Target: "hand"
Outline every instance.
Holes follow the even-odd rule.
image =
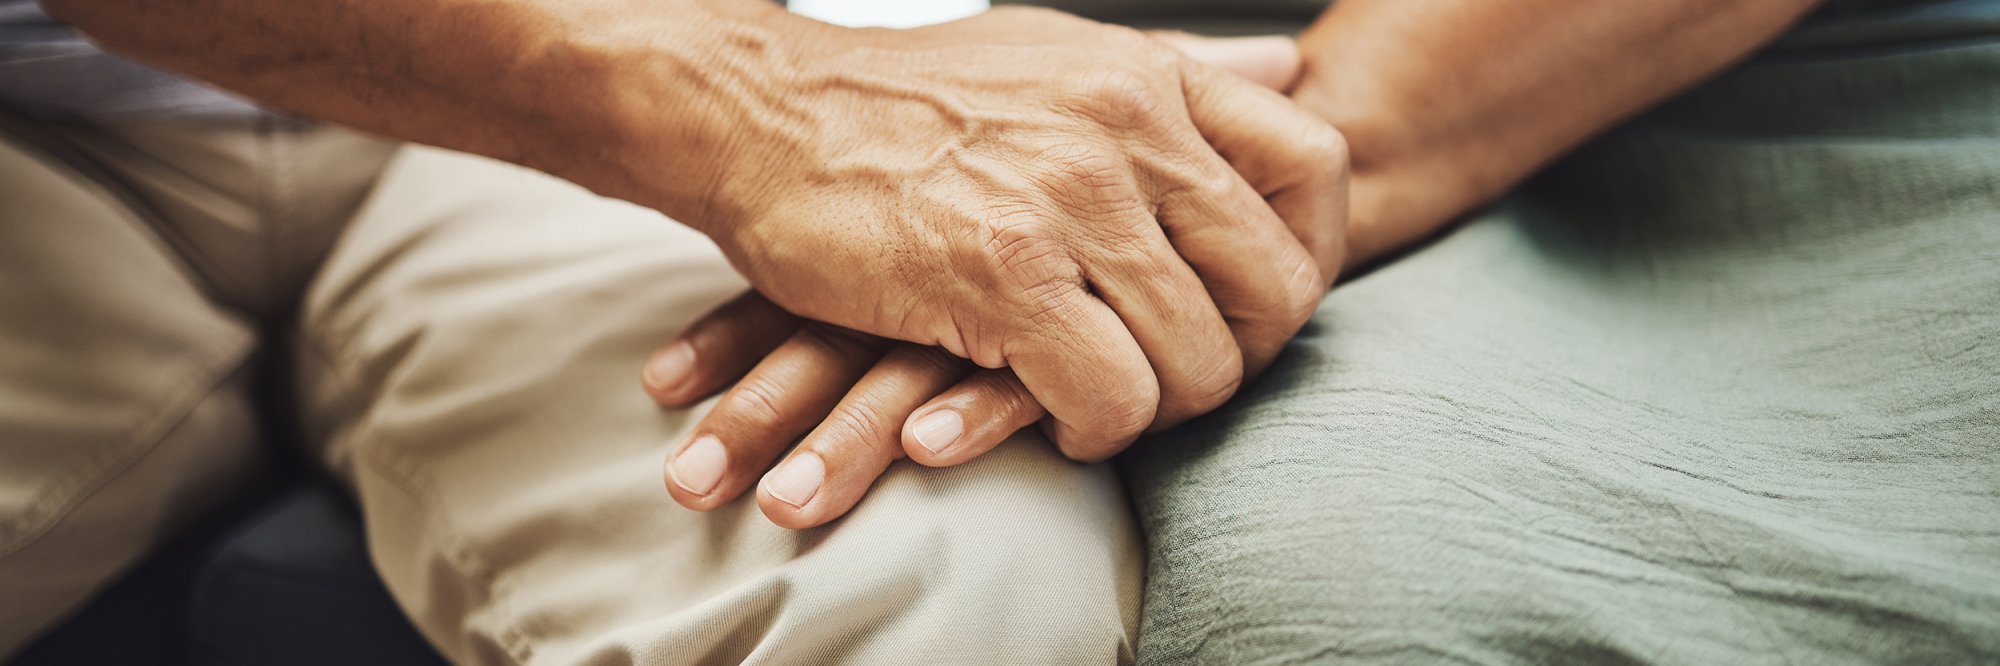
[[[855,330],[944,349],[986,368],[1011,368],[1027,391],[1051,410],[1050,438],[1071,457],[1096,461],[1117,452],[1155,421],[1175,422],[1214,408],[1233,393],[1246,369],[1261,368],[1310,315],[1340,255],[1344,158],[1339,134],[1273,92],[1181,55],[1135,32],[1042,10],[1000,10],[963,21],[910,31],[844,31],[761,101],[776,106],[763,116],[749,112],[715,198],[721,220],[703,225],[759,291],[792,313]]]
[[[757,365],[695,430],[696,436],[675,452],[667,473],[676,498],[694,508],[709,508],[732,499],[763,468],[730,465],[748,450],[767,460],[809,428],[813,430],[792,456],[767,478],[759,501],[767,515],[783,526],[804,527],[819,524],[845,513],[890,462],[906,454],[927,465],[951,465],[977,457],[1017,430],[1044,417],[1044,409],[1008,370],[980,370],[935,348],[888,343],[824,324],[807,324],[751,292],[704,318],[658,352],[648,366],[646,388],[662,405],[684,405],[712,393]],[[1207,39],[1169,33],[1160,37],[1274,88],[1286,86],[1298,72],[1298,51],[1285,38]],[[686,492],[690,486],[712,488],[705,495]],[[1156,420],[1153,430],[1172,423]]]
[[[727,503],[762,476],[759,506],[774,523],[794,529],[820,525],[848,512],[892,462],[905,455],[903,431],[911,411],[974,374],[1003,375],[1006,370],[983,370],[938,348],[899,343],[795,317],[751,291],[701,318],[680,336],[661,347],[647,363],[643,382],[648,393],[663,406],[683,407],[735,383],[668,459],[664,477],[675,499],[692,509],[705,510]],[[1032,400],[1008,408],[1005,413],[1030,415],[992,432],[973,429],[965,440],[997,442],[1044,413]],[[951,458],[919,456],[917,460],[938,465],[972,458],[992,445]],[[801,443],[769,475],[770,462],[796,441]],[[979,414],[1008,419],[996,410],[982,409]]]

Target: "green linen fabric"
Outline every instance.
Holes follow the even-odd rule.
[[[1274,368],[1222,411],[1141,443],[1120,460],[1150,546],[1140,648],[1141,663],[1579,663],[1786,664],[2000,662],[2000,1],[1860,5],[1814,19],[1755,60],[1594,141],[1488,211],[1411,255],[1339,287]]]

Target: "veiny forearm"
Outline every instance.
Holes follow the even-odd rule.
[[[1539,167],[1603,129],[1736,62],[1777,35],[1817,4],[1817,0],[1658,0],[1647,2],[1593,2],[1582,0],[1342,0],[1300,37],[1307,68],[1293,95],[1348,135],[1353,161],[1350,261],[1363,264],[1426,236],[1468,210],[1503,193]]]
[[[698,224],[722,175],[718,159],[731,151],[731,124],[757,96],[750,90],[780,69],[783,49],[808,22],[785,18],[780,7],[758,0],[316,0],[309,2],[267,2],[252,0],[46,0],[49,11],[112,50],[195,77],[276,108],[393,137],[472,152],[528,165],[574,180],[602,193],[652,206]],[[625,163],[630,155],[646,155],[643,165]]]

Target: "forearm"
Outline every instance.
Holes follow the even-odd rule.
[[[546,170],[612,196],[629,199],[699,224],[721,175],[719,156],[729,155],[732,129],[757,97],[751,90],[784,68],[785,48],[803,37],[779,32],[810,25],[761,0],[322,0],[310,2],[260,2],[249,0],[176,0],[168,3],[107,0],[45,0],[51,12],[115,51],[201,79],[276,108],[393,137],[491,156]],[[626,163],[633,155],[645,155],[643,163]]]
[[[1499,195],[1556,156],[1616,122],[1736,62],[1778,34],[1815,5],[1818,0],[1668,0],[1638,3],[1567,0],[1342,0],[1300,38],[1307,69],[1293,95],[1348,135],[1353,161],[1350,261],[1365,263],[1426,236],[1468,210]]]

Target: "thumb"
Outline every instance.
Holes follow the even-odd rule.
[[[1179,50],[1195,60],[1220,67],[1261,85],[1282,92],[1287,92],[1299,76],[1302,66],[1302,56],[1294,39],[1281,35],[1218,38],[1171,31],[1155,31],[1150,33],[1156,39]]]

